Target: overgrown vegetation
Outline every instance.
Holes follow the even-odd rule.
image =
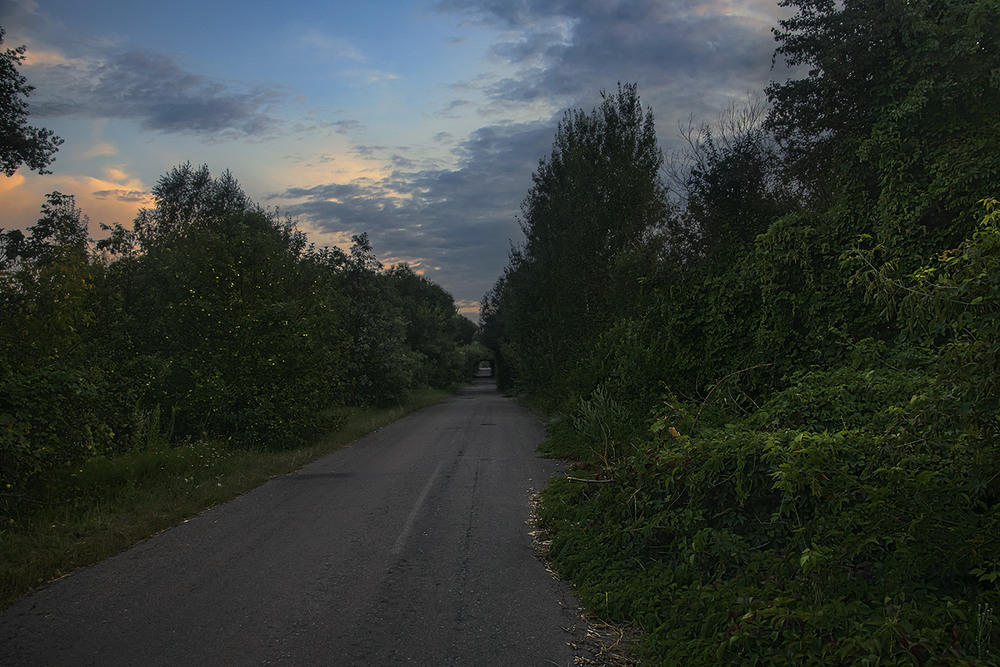
[[[649,112],[642,112],[634,86],[625,86],[593,113],[569,112],[522,208],[526,240],[483,303],[483,326],[505,383],[551,413],[549,451],[576,460],[581,469],[545,493],[541,517],[553,534],[552,558],[592,610],[643,630],[643,656],[652,664],[1000,664],[1000,476],[997,369],[1000,274],[1000,82],[999,6],[991,1],[784,0],[796,13],[776,27],[777,57],[795,67],[796,78],[770,85],[766,102],[753,100],[687,135],[690,149],[660,167]]]
[[[164,175],[154,189],[155,207],[141,211],[131,228],[116,224],[96,246],[88,237],[88,221],[71,197],[53,192],[27,235],[18,230],[0,233],[0,466],[0,516],[4,525],[15,524],[49,499],[65,472],[93,459],[123,457],[166,447],[198,447],[201,442],[237,449],[294,450],[339,424],[348,408],[396,406],[421,386],[448,390],[470,378],[485,351],[473,341],[476,325],[459,315],[450,295],[403,265],[384,270],[365,236],[356,237],[350,250],[311,247],[293,223],[252,203],[229,172],[214,178],[206,168],[185,164]]]

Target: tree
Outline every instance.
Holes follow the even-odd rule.
[[[135,231],[138,243],[146,247],[186,233],[188,227],[213,225],[228,215],[263,211],[245,193],[234,176],[227,169],[218,177],[213,177],[207,165],[203,164],[196,168],[188,161],[165,174],[152,189],[156,206],[152,209],[142,209],[135,222]]]
[[[406,344],[407,322],[402,313],[391,304],[391,289],[384,277],[384,267],[377,257],[366,232],[352,237],[352,245],[346,255],[342,257],[342,288],[349,304],[343,322],[344,329],[351,342],[348,366],[347,403],[358,405],[389,405],[402,399],[414,386],[419,359]]]
[[[921,263],[920,257],[943,246],[951,247],[967,236],[980,199],[992,192],[1000,167],[1000,87],[996,76],[1000,68],[1000,39],[995,28],[1000,22],[1000,6],[993,0],[783,0],[782,5],[799,11],[779,24],[777,54],[806,75],[773,84],[766,89],[773,106],[767,122],[780,142],[789,165],[789,174],[801,184],[814,211],[836,204],[845,207],[856,220],[853,233],[875,233],[899,254],[910,255],[909,269]]]
[[[13,49],[7,49],[0,53],[0,168],[6,176],[13,176],[22,163],[40,174],[51,173],[45,169],[54,159],[54,154],[63,141],[50,130],[29,126],[27,122],[28,112],[27,98],[34,87],[27,84],[27,80],[18,70],[23,61],[26,47],[22,45]],[[0,26],[0,46],[6,32]]]
[[[476,325],[457,313],[453,297],[442,288],[416,273],[406,264],[399,264],[390,269],[384,277],[391,288],[390,296],[394,298],[396,309],[402,313],[407,323],[406,338],[410,350],[422,356],[423,375],[420,379],[433,387],[448,388],[465,380],[468,373],[465,350],[473,341],[476,331]]]
[[[36,359],[51,359],[65,356],[79,344],[89,326],[93,324],[92,302],[95,283],[102,268],[90,262],[88,230],[89,220],[75,204],[74,197],[54,192],[49,194],[36,224],[29,228],[27,238],[18,229],[0,234],[4,242],[4,260],[0,262],[0,302],[4,315],[0,323],[0,346],[12,367],[28,368]]]
[[[634,274],[646,270],[636,258],[650,258],[646,250],[666,220],[666,194],[659,173],[664,160],[657,144],[652,112],[642,108],[635,84],[620,86],[616,95],[602,93],[603,103],[591,112],[568,110],[558,126],[550,157],[541,161],[533,176],[533,184],[522,204],[521,227],[526,238],[522,247],[512,249],[502,289],[497,289],[483,301],[491,306],[483,312],[486,329],[497,329],[490,319],[501,321],[506,343],[498,350],[500,367],[513,369],[524,389],[560,396],[576,382],[588,383],[574,375],[585,374],[590,344],[625,310],[635,307],[639,285]]]
[[[690,127],[686,135],[688,146],[680,158],[672,160],[670,173],[683,209],[680,215],[681,226],[694,239],[687,242],[687,253],[680,253],[682,262],[692,255],[707,262],[711,268],[724,268],[752,245],[757,235],[765,231],[770,223],[793,208],[794,199],[781,180],[781,156],[772,134],[762,126],[767,113],[765,101],[759,97],[749,96],[744,104],[732,103],[713,125],[703,125],[699,128]]]
[[[13,506],[29,480],[56,467],[106,450],[113,438],[106,418],[107,395],[100,367],[107,354],[100,344],[107,332],[98,318],[98,292],[103,282],[103,266],[91,260],[87,235],[88,221],[70,196],[51,192],[36,224],[29,228],[26,238],[19,230],[2,234],[5,258],[0,264],[0,455],[0,514]]]

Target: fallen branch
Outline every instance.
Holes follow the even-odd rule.
[[[572,481],[587,483],[613,483],[616,481],[612,479],[585,479],[567,476],[566,479]]]

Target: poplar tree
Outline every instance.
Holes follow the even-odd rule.
[[[533,185],[522,203],[520,223],[526,241],[512,252],[502,292],[497,291],[487,300],[496,311],[496,298],[501,295],[508,361],[513,363],[520,382],[531,390],[556,393],[575,382],[586,365],[588,342],[596,339],[596,333],[610,326],[630,296],[617,290],[618,269],[641,251],[666,220],[666,196],[659,172],[664,160],[657,144],[652,112],[642,108],[635,84],[620,85],[617,94],[602,93],[603,104],[589,113],[579,110],[567,111],[558,126],[551,154],[541,161],[533,176]]]

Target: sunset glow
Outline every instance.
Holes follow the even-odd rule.
[[[704,0],[696,3],[628,2],[510,5],[479,0],[414,0],[373,3],[192,2],[127,4],[108,0],[11,0],[0,5],[5,49],[24,44],[29,48],[22,72],[36,88],[30,98],[31,122],[51,129],[65,140],[48,176],[24,173],[0,181],[2,228],[23,228],[33,223],[46,192],[72,193],[96,230],[98,222],[129,224],[140,207],[151,205],[150,189],[164,173],[180,163],[207,164],[215,174],[229,168],[255,201],[293,216],[315,244],[345,244],[353,234],[367,233],[386,264],[401,260],[447,289],[470,315],[505,264],[510,244],[519,242],[518,209],[539,159],[548,153],[557,122],[566,108],[591,108],[620,82],[637,82],[643,102],[653,108],[665,153],[677,146],[679,123],[709,122],[734,99],[762,89],[771,77],[772,26],[783,10],[766,0]]]

